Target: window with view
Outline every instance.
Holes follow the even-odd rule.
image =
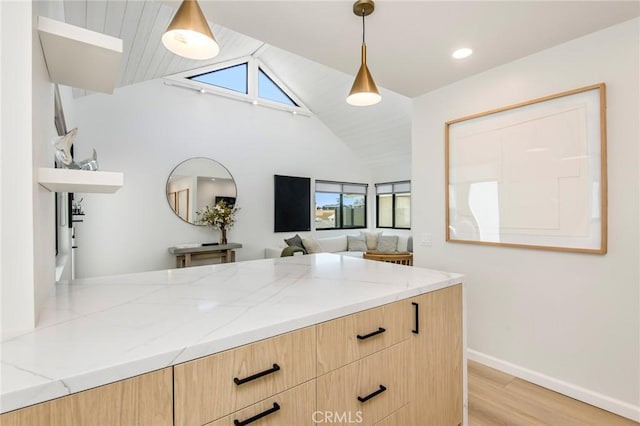
[[[366,195],[368,185],[364,184],[343,183],[323,181],[316,181],[315,188],[315,226],[316,230],[330,229],[343,229],[366,228]]]
[[[381,228],[411,229],[411,185],[410,181],[399,182],[380,184],[376,184],[376,227]]]
[[[168,80],[175,82],[175,86],[197,89],[202,94],[211,94],[253,103],[253,105],[273,108],[306,116],[310,116],[311,112],[281,79],[271,71],[258,59],[250,56],[233,59],[194,70],[185,71],[165,77]]]
[[[286,94],[284,90],[280,87],[260,68],[258,68],[258,94],[259,98],[265,99],[296,107],[300,106],[292,100],[290,96]]]

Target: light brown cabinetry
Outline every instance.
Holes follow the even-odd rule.
[[[410,350],[410,341],[404,341],[321,376],[317,380],[317,409],[321,412],[333,412],[336,417],[342,417],[343,421],[334,423],[350,423],[357,419],[359,424],[364,426],[373,424],[385,418],[408,402],[408,388],[407,363]]]
[[[407,404],[402,407],[394,412],[393,413],[374,425],[375,426],[408,426],[416,424],[413,404]]]
[[[411,310],[407,308],[406,302],[396,302],[328,321],[317,325],[317,373],[320,375],[379,351],[392,345],[410,338]]]
[[[463,423],[463,393],[462,370],[463,366],[462,323],[462,285],[456,285],[411,299],[413,309],[417,311],[418,334],[413,333],[411,341],[411,357],[410,392],[412,399],[410,406],[412,408],[411,421],[403,424],[421,426],[456,426]]]
[[[175,424],[180,426],[187,425],[203,425],[312,379],[316,377],[315,366],[316,337],[314,326],[292,332],[174,366],[174,378]]]
[[[315,379],[294,388],[273,396],[262,401],[209,424],[206,426],[236,426],[236,420],[240,425],[256,422],[256,426],[287,426],[285,425],[298,426],[313,425],[314,421],[313,414],[315,410],[316,390],[316,386]]]
[[[411,303],[406,299],[397,302],[353,314],[317,325],[318,351],[317,407],[319,412],[333,416],[329,423],[344,425],[356,423],[363,425],[400,426],[414,423],[415,409],[409,402],[415,399],[411,380],[413,356],[412,330],[415,326],[415,318]]]
[[[173,424],[172,411],[172,368],[164,369],[74,394],[0,415],[0,425],[5,426],[63,425],[68,426],[128,426],[132,425],[169,426]]]

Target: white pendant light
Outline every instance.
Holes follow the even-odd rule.
[[[361,66],[357,74],[349,95],[346,100],[349,104],[356,106],[368,106],[376,104],[381,101],[381,96],[368,68],[366,62],[365,26],[365,17],[373,13],[375,7],[373,0],[357,0],[353,6],[353,13],[362,17],[363,25],[363,39],[361,51]]]
[[[218,54],[220,49],[211,31],[208,23],[196,0],[183,0],[162,38],[162,42],[167,49],[176,54],[191,59],[202,60],[214,58]]]

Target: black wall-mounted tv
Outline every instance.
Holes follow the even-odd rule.
[[[297,177],[274,175],[274,232],[310,231],[311,203],[310,197],[311,179],[303,177]]]
[[[215,196],[214,203],[215,204],[216,204],[220,201],[225,201],[225,203],[229,206],[234,206],[236,201],[236,197],[222,196]]]

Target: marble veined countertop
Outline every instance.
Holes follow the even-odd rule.
[[[451,273],[365,260],[331,254],[307,255],[77,280],[68,285],[58,285],[55,294],[44,306],[36,330],[3,340],[1,346],[0,383],[0,412],[5,412],[159,369],[335,318],[462,282],[462,275]]]

